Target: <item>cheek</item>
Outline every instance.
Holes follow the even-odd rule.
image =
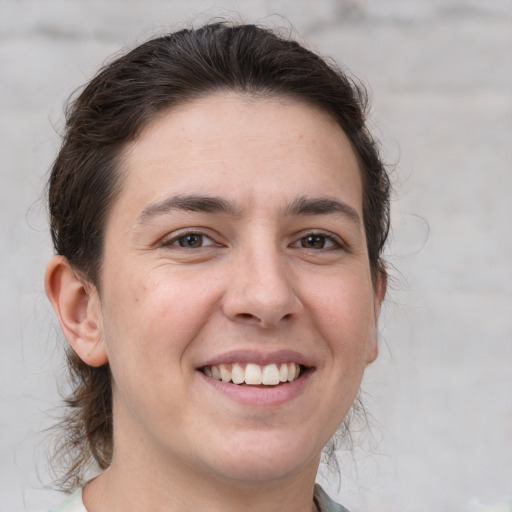
[[[123,358],[137,358],[139,365],[156,361],[174,365],[180,361],[182,352],[198,333],[207,319],[213,303],[210,291],[195,280],[183,278],[161,268],[162,272],[149,272],[144,275],[142,271],[132,274],[140,277],[122,280],[118,276],[115,283],[111,281],[108,294],[105,298],[105,308],[106,342],[113,360],[122,346]]]
[[[178,300],[172,287],[164,286],[158,281],[147,279],[131,279],[123,286],[111,286],[105,300],[104,314],[105,318],[105,339],[112,376],[115,400],[118,406],[134,411],[143,410],[152,411],[151,417],[168,414],[159,405],[162,396],[172,389],[174,398],[179,401],[178,395],[184,390],[175,384],[183,378],[184,367],[182,367],[183,353],[194,334],[189,324],[190,316],[186,311],[186,301]]]
[[[327,342],[327,347],[335,361],[342,359],[347,372],[359,372],[359,368],[364,368],[366,364],[366,351],[375,329],[373,288],[370,281],[351,274],[350,278],[340,279],[331,279],[310,296],[310,305],[317,328]]]

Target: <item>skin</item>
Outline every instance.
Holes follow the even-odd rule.
[[[109,510],[277,510],[310,511],[321,450],[340,425],[353,402],[366,366],[377,357],[376,323],[385,285],[372,282],[362,217],[362,184],[356,158],[343,131],[324,112],[294,100],[253,98],[224,93],[198,99],[158,116],[124,152],[122,190],[107,219],[100,291],[79,277],[62,256],[55,256],[47,267],[46,288],[70,344],[86,363],[96,366],[109,362],[113,377],[114,423],[114,455],[111,467],[84,488],[84,503],[90,512]],[[296,382],[277,391],[218,384],[199,370],[209,363],[299,361],[308,369]],[[208,203],[197,198],[215,198]]]

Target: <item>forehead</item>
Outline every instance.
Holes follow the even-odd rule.
[[[331,114],[324,110],[298,98],[276,95],[264,96],[228,91],[202,96],[179,104],[170,109],[161,111],[148,123],[134,142],[128,145],[127,150],[138,148],[143,144],[158,143],[166,133],[174,132],[174,136],[181,138],[189,136],[196,138],[227,141],[231,138],[253,137],[255,142],[278,137],[282,143],[302,141],[313,145],[321,142],[335,150],[346,150],[345,144],[351,145],[342,129]]]
[[[265,189],[284,194],[309,190],[313,193],[325,195],[326,190],[355,196],[358,207],[361,200],[361,181],[357,159],[345,134],[329,114],[308,104],[293,99],[278,97],[261,98],[234,93],[220,93],[193,100],[158,115],[143,131],[137,139],[125,148],[122,168],[125,174],[122,195],[126,193],[136,196],[143,202],[165,197],[171,187],[173,193],[188,193],[191,186],[199,193],[241,193],[243,188],[248,194],[257,194]]]

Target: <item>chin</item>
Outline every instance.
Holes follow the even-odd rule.
[[[283,481],[305,471],[311,471],[314,475],[316,473],[320,456],[321,448],[315,449],[299,442],[289,443],[292,435],[288,432],[288,439],[270,438],[272,436],[255,436],[259,439],[248,439],[242,444],[233,445],[223,454],[218,454],[214,463],[211,468],[216,474],[241,485],[245,483],[267,483]]]

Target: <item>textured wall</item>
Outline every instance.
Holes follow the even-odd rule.
[[[512,207],[512,3],[508,0],[314,0],[270,0],[195,2],[144,0],[0,0],[0,410],[0,512],[43,509],[60,501],[60,496],[42,488],[48,481],[42,429],[50,425],[58,403],[57,382],[61,360],[61,340],[43,292],[42,279],[45,262],[51,253],[41,195],[46,171],[58,146],[57,132],[62,123],[62,104],[67,95],[90,76],[109,54],[190,20],[205,20],[219,14],[287,26],[287,18],[311,47],[338,60],[371,85],[374,99],[374,127],[386,148],[388,160],[399,163],[393,177],[396,189],[389,259],[394,267],[390,293],[382,320],[381,358],[368,370],[363,389],[371,423],[356,439],[354,453],[342,455],[341,489],[327,473],[331,492],[355,512],[508,511],[512,509]]]

